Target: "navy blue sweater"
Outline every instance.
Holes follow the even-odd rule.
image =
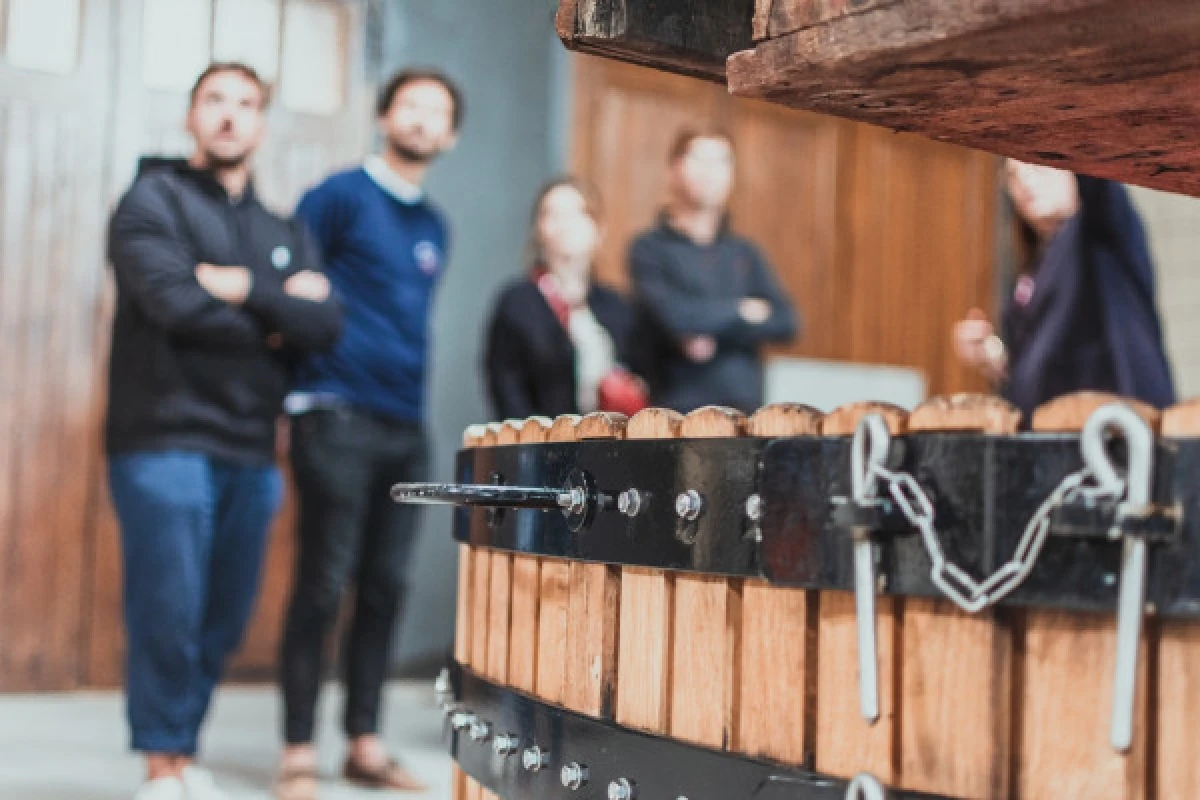
[[[344,331],[334,352],[309,359],[299,370],[296,391],[312,395],[328,403],[330,399],[397,420],[418,422],[423,420],[431,302],[434,289],[445,267],[448,235],[443,216],[428,201],[405,202],[383,188],[362,167],[335,174],[303,196],[296,213],[306,223],[319,243],[327,273],[344,309]]]

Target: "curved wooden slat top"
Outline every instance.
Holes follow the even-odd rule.
[[[462,442],[464,448],[473,448],[481,446],[488,427],[484,424],[473,424],[466,427],[463,433]]]
[[[1019,429],[1022,413],[1005,399],[992,395],[963,393],[946,396],[936,396],[927,400],[912,411],[908,418],[907,427],[909,432],[928,431],[969,431],[1000,435],[1016,433]]]
[[[569,414],[557,416],[546,433],[546,442],[568,442],[577,440],[577,430],[582,418],[578,415]]]
[[[684,417],[678,412],[670,409],[651,407],[637,412],[629,421],[626,431],[626,439],[670,439],[679,437]]]
[[[891,403],[871,401],[864,401],[849,404],[836,408],[823,418],[821,433],[826,436],[852,435],[863,417],[873,412],[882,416],[890,434],[897,435],[906,433],[909,414],[905,409]]]
[[[546,441],[547,433],[553,424],[553,420],[547,417],[539,416],[534,416],[523,421],[518,438],[519,443],[538,443]]]
[[[612,412],[593,412],[584,416],[577,426],[577,436],[579,440],[592,439],[624,439],[629,418],[623,414]]]
[[[689,413],[685,416],[680,428],[680,435],[684,438],[715,438],[738,437],[745,434],[748,419],[741,411],[723,406],[705,406]]]
[[[504,421],[501,425],[496,438],[496,445],[513,445],[519,442],[521,430],[524,424],[524,420],[514,419],[510,419]]]
[[[1161,435],[1165,437],[1188,438],[1200,436],[1200,397],[1194,397],[1180,402],[1162,412],[1161,423]]]
[[[1128,406],[1156,432],[1159,430],[1162,413],[1146,403],[1106,392],[1083,391],[1061,396],[1037,408],[1034,413],[1032,421],[1032,430],[1043,432],[1075,432],[1081,430],[1089,417],[1099,408],[1107,404],[1117,402]]]
[[[807,405],[798,403],[775,403],[759,409],[750,418],[747,425],[747,433],[752,436],[765,437],[811,435],[819,435],[825,414]]]
[[[486,430],[481,440],[481,446],[487,447],[496,446],[498,442],[499,433],[503,425],[503,422],[491,422],[486,425]]]

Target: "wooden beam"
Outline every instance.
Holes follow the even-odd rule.
[[[559,36],[568,48],[654,68],[724,83],[727,57],[752,45],[752,22],[755,11],[755,0],[560,0],[556,23]]]
[[[1188,0],[1013,0],[1000,3],[946,3],[941,0],[902,0],[890,3],[858,3],[868,9],[860,13],[804,17],[804,13],[839,4],[776,0],[765,20],[769,38],[728,61],[728,84],[734,95],[762,98],[793,107],[843,117],[1101,177],[1200,196],[1200,143],[1193,134],[1200,124],[1200,5]]]

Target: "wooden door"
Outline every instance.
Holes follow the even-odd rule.
[[[81,641],[88,598],[90,554],[85,534],[97,494],[93,478],[99,467],[100,366],[107,326],[102,252],[107,212],[105,188],[113,51],[109,35],[112,7],[109,0],[0,0],[0,689],[29,690],[75,686],[83,669]]]
[[[123,653],[119,540],[105,485],[102,434],[112,292],[104,257],[105,228],[112,205],[130,183],[140,153],[185,155],[191,148],[183,127],[190,84],[211,59],[244,60],[259,68],[276,87],[269,141],[259,156],[256,181],[267,205],[288,213],[302,192],[330,171],[359,161],[370,143],[372,85],[363,73],[364,0],[0,0],[0,690],[66,689],[82,685],[116,685],[121,681]],[[260,606],[235,669],[242,675],[266,676],[273,668],[291,571],[291,499],[275,527]]]
[[[842,120],[729,97],[719,86],[588,56],[577,56],[572,168],[598,185],[606,205],[606,242],[596,266],[601,279],[622,288],[627,285],[626,248],[631,237],[651,226],[663,202],[668,146],[679,126],[692,120],[715,119],[732,135],[737,151],[737,174],[731,212],[734,229],[752,239],[765,251],[805,318],[805,333],[799,341],[776,352],[810,357],[909,366],[923,370],[931,393],[983,389],[982,381],[957,364],[950,350],[950,327],[972,306],[991,308],[996,172],[994,157]]]

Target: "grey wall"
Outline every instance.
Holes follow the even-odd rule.
[[[379,0],[373,10],[379,72],[384,75],[404,65],[435,65],[449,72],[465,89],[467,113],[459,147],[434,166],[428,186],[430,195],[447,211],[453,225],[450,267],[439,289],[434,317],[432,382],[429,393],[433,476],[449,479],[464,426],[489,419],[479,370],[484,321],[497,287],[524,269],[523,257],[530,204],[540,184],[563,167],[566,137],[567,56],[553,33],[555,0]],[[402,667],[443,655],[452,643],[457,554],[450,538],[450,515],[445,509],[426,510],[410,577],[410,600],[399,635],[398,663]]]

